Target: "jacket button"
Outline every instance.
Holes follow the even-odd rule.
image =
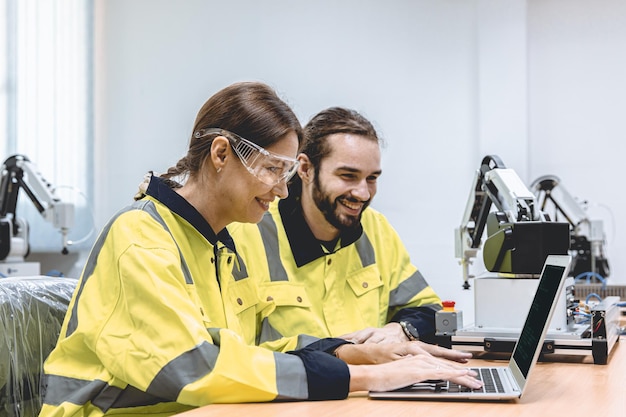
[[[227,264],[231,264],[232,260],[232,257],[228,257],[227,262]]]
[[[368,284],[367,282],[363,282],[362,285],[363,288],[368,288]]]
[[[210,261],[212,264],[215,262],[215,259],[212,257],[211,256]]]
[[[237,302],[240,306],[243,305],[243,302],[241,298],[237,298]]]
[[[332,259],[328,259],[327,261],[327,265],[330,265],[332,263]]]
[[[267,302],[272,301],[273,301],[273,297],[272,296],[268,296],[266,299],[266,301],[269,301]]]
[[[302,301],[302,298],[303,297],[299,296],[296,298],[299,303],[303,302]]]

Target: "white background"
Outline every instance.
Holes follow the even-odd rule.
[[[339,0],[298,1],[280,0],[183,0],[96,0],[96,171],[96,217],[99,228],[119,209],[130,202],[145,171],[163,171],[185,154],[196,112],[208,97],[231,82],[256,79],[272,85],[293,108],[303,124],[321,109],[336,105],[355,108],[372,121],[388,144],[383,152],[383,174],[373,206],[386,214],[405,242],[413,260],[442,298],[455,300],[467,323],[473,315],[473,292],[461,290],[462,274],[454,253],[454,229],[460,224],[476,169],[484,155],[496,154],[528,184],[541,175],[556,174],[572,196],[589,201],[589,216],[604,221],[612,283],[624,283],[626,236],[622,179],[626,129],[626,2],[619,0]],[[482,259],[476,259],[472,272],[482,273]]]

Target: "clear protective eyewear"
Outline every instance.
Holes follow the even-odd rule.
[[[270,152],[254,143],[247,140],[232,132],[218,128],[209,128],[207,129],[199,130],[193,135],[197,138],[201,138],[210,135],[219,135],[228,138],[234,151],[237,155],[247,170],[258,179],[267,185],[273,186],[283,181],[287,182],[296,173],[299,163],[296,159],[283,156]]]

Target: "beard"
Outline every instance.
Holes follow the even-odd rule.
[[[334,227],[340,231],[351,231],[359,228],[362,214],[365,209],[369,206],[370,200],[366,201],[357,216],[352,216],[340,213],[339,206],[341,200],[344,200],[357,203],[361,203],[361,201],[348,196],[340,196],[332,201],[329,194],[322,187],[319,180],[319,174],[314,177],[312,194],[313,200],[317,207],[322,213],[327,221]]]

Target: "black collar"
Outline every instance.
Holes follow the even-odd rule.
[[[305,220],[302,209],[300,196],[296,196],[291,192],[287,198],[279,201],[278,205],[279,211],[294,258],[297,266],[300,267],[306,264],[326,255],[319,240],[315,238],[311,230]],[[340,249],[349,245],[357,241],[363,233],[362,224],[357,229],[346,232],[342,232],[340,236]]]
[[[161,177],[152,176],[146,192],[146,194],[156,199],[172,211],[187,221],[207,239],[212,245],[216,246],[218,240],[231,250],[235,251],[234,241],[225,228],[216,235],[209,224],[195,208],[186,200],[167,185]]]

